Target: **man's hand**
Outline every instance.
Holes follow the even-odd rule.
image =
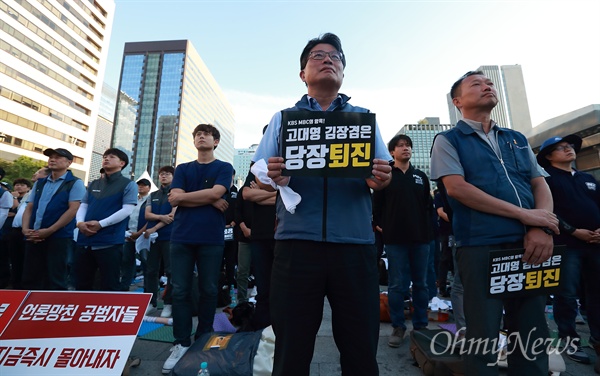
[[[271,157],[268,159],[267,170],[268,168],[267,176],[273,180],[277,185],[282,186],[287,186],[289,182],[290,178],[289,176],[282,176],[282,172],[286,167],[284,163],[284,159],[281,157]]]
[[[77,224],[77,227],[81,233],[88,237],[95,235],[97,232],[97,230],[94,230],[92,226],[91,227],[91,222],[98,222],[96,221],[90,221],[88,222],[81,222]]]
[[[171,190],[168,194],[168,200],[172,207],[179,206],[179,204],[183,201],[185,193],[187,192],[183,192],[175,191]]]
[[[154,227],[151,228],[146,230],[143,234],[144,234],[144,238],[148,239],[149,238],[151,234],[155,232]]]
[[[560,233],[558,226],[559,221],[557,217],[553,212],[543,209],[522,209],[520,217],[518,219],[524,224],[529,226],[542,227],[548,227],[556,234]]]
[[[169,214],[165,215],[160,215],[160,221],[168,225],[172,223],[174,219],[174,217],[172,214]]]
[[[577,229],[571,234],[575,237],[587,243],[600,243],[600,233],[596,232],[599,230],[593,231],[585,229]]]
[[[221,198],[212,204],[212,206],[213,206],[222,212],[225,212],[227,209],[229,205],[227,201],[226,200]]]
[[[376,190],[380,190],[386,187],[390,183],[391,177],[391,172],[392,168],[387,161],[379,159],[373,159],[372,177],[366,179],[367,184],[371,189]]]
[[[524,240],[524,245],[525,251],[522,260],[533,265],[538,265],[549,259],[553,253],[553,237],[547,234],[540,228],[533,227],[527,231]]]

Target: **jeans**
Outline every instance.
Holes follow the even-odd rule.
[[[575,321],[577,310],[577,298],[584,294],[586,299],[587,315],[590,334],[596,340],[600,340],[600,287],[600,249],[585,249],[567,248],[563,254],[561,268],[561,288],[554,298],[554,319],[557,325],[560,338],[578,338]],[[585,291],[580,291],[580,277],[583,277]]]
[[[167,283],[163,300],[165,304],[172,304],[171,262],[170,257],[170,240],[163,240],[161,241],[157,241],[151,244],[147,259],[145,263],[144,284],[144,291],[148,293],[152,293],[151,304],[156,308],[158,296],[159,276],[160,263],[162,259],[164,266],[164,271],[167,277]]]
[[[75,276],[76,290],[80,290],[89,291],[94,289],[95,276],[97,268],[99,269],[100,281],[100,290],[105,291],[120,291],[120,266],[122,258],[123,248],[123,243],[105,248],[93,250],[88,246],[77,246],[75,254]]]
[[[236,278],[237,282],[238,290],[237,296],[238,300],[238,303],[240,303],[248,301],[248,278],[250,274],[251,262],[251,252],[250,243],[240,241],[238,244],[238,265]]]
[[[457,329],[466,328],[466,323],[464,309],[464,291],[460,277],[460,275],[457,264],[456,255],[456,248],[453,244],[452,251],[454,267],[454,278],[452,283],[451,292],[451,300],[453,313]]]
[[[130,286],[135,276],[136,262],[136,250],[134,241],[126,241],[123,246],[123,253],[120,268],[120,291],[130,291]]]
[[[271,277],[274,255],[275,240],[254,240],[250,243],[252,255],[252,260],[254,267],[254,273],[256,280],[257,291],[255,312],[252,320],[255,331],[271,325],[270,306]]]
[[[192,318],[192,287],[194,267],[198,269],[198,283],[199,297],[198,322],[195,334],[196,339],[205,333],[213,331],[213,323],[217,304],[218,284],[222,264],[224,245],[185,244],[172,242],[170,250],[171,260],[171,270],[173,290],[172,294],[173,334],[175,339],[174,343],[187,347],[191,346]]]
[[[461,350],[464,360],[466,376],[475,376],[498,375],[498,366],[489,365],[496,363],[497,354],[494,340],[498,339],[503,307],[505,311],[504,323],[511,337],[520,334],[521,341],[515,339],[508,345],[508,375],[548,375],[548,353],[540,350],[540,344],[550,337],[544,310],[546,295],[529,296],[499,299],[487,297],[487,287],[489,283],[489,252],[493,250],[518,248],[523,246],[522,242],[488,246],[461,247],[457,249],[457,264],[464,289],[464,306],[467,327],[465,348]],[[477,343],[483,344],[477,347]]]
[[[426,280],[428,288],[428,300],[430,300],[437,296],[436,277],[437,279],[436,270],[436,265],[435,261],[436,255],[439,245],[439,244],[436,240],[432,240],[429,244],[429,255],[427,269],[427,280]]]
[[[343,244],[295,240],[276,241],[271,284],[271,309],[273,330],[276,336],[273,370],[272,376],[309,376],[316,336],[322,321],[324,300],[326,296],[332,311],[332,330],[335,343],[339,350],[342,374],[346,376],[363,375],[375,376],[379,374],[376,356],[379,336],[379,292],[376,250],[374,245]]]
[[[25,252],[23,264],[23,270],[22,285],[24,289],[31,290],[67,290],[67,260],[69,249],[72,245],[72,240],[69,238],[50,238],[38,243],[27,241],[25,245]]]
[[[388,294],[391,320],[393,328],[400,327],[406,330],[404,310],[404,297],[408,295],[409,282],[412,280],[412,298],[414,311],[412,317],[413,328],[417,330],[428,326],[428,321],[427,313],[428,303],[427,272],[429,256],[429,243],[414,243],[412,244],[386,244],[385,249],[388,259]]]

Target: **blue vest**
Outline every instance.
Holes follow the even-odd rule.
[[[105,178],[98,179],[89,184],[87,192],[87,201],[88,207],[84,221],[97,220],[101,220],[117,212],[122,208],[125,188],[132,181],[118,172]],[[80,232],[77,241],[78,245],[85,246],[103,246],[123,244],[129,218],[128,217],[118,223],[101,229],[95,235],[88,237]]]
[[[41,223],[41,228],[47,228],[51,226],[60,219],[60,217],[69,209],[69,198],[71,189],[78,179],[77,177],[73,176],[72,172],[68,170],[64,180],[61,185],[50,200],[44,212]],[[46,179],[40,179],[37,183],[33,204],[29,227],[33,230],[36,219],[36,215],[43,189],[47,181]],[[75,216],[67,225],[53,233],[49,238],[72,238],[76,223]]]
[[[492,149],[465,121],[459,121],[455,128],[442,132],[457,151],[463,168],[465,181],[494,197],[523,208],[530,209],[534,208],[534,199],[531,186],[531,163],[527,139],[520,133],[510,129],[496,127],[491,130],[496,132],[497,140],[501,155],[501,160]],[[453,211],[452,225],[458,246],[471,246],[490,245],[522,241],[527,228],[518,220],[486,213],[471,209],[449,196],[449,203]]]
[[[172,207],[168,200],[168,193],[170,189],[170,185],[166,187],[162,187],[157,191],[152,193],[147,203],[151,205],[151,211],[153,214],[164,215],[168,214],[172,211]],[[158,236],[156,241],[170,240],[173,226],[172,227],[172,223],[163,227],[157,231]],[[156,221],[148,221],[148,228],[154,227],[158,222]]]
[[[298,239],[338,243],[363,244],[374,244],[374,236],[371,222],[372,206],[370,191],[364,179],[358,178],[293,177],[290,181],[289,186],[302,197],[302,202],[296,209],[296,213],[292,214],[287,211],[278,194],[276,209],[277,218],[276,239]],[[333,111],[352,112],[370,112],[366,109],[348,104],[349,97],[341,94],[341,102]],[[295,106],[284,111],[312,110],[305,94],[301,100],[297,102]]]

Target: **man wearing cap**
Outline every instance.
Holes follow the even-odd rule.
[[[52,173],[45,178],[39,179],[35,182],[28,198],[22,221],[22,231],[26,239],[25,253],[23,264],[23,276],[22,285],[24,289],[37,290],[67,290],[67,258],[72,246],[72,239],[75,226],[75,216],[85,192],[85,187],[82,181],[73,175],[68,168],[73,160],[73,155],[67,149],[45,149],[44,155],[48,156],[48,167]]]
[[[76,218],[79,231],[75,256],[75,262],[76,290],[93,290],[95,272],[99,268],[100,276],[100,289],[106,291],[118,291],[120,287],[120,266],[123,252],[124,236],[127,226],[128,219],[137,204],[137,190],[136,183],[122,175],[121,171],[128,163],[128,157],[121,149],[111,148],[104,151],[102,166],[105,171],[105,176],[90,183],[77,213]]]
[[[480,266],[489,264],[489,252],[504,249],[523,249],[523,261],[535,265],[541,264],[551,256],[553,251],[552,233],[558,233],[558,220],[553,212],[552,197],[544,176],[524,135],[514,130],[502,127],[491,119],[491,112],[499,102],[493,81],[480,71],[471,71],[462,76],[452,85],[450,93],[453,103],[464,117],[452,129],[441,133],[434,140],[431,157],[431,178],[446,187],[449,205],[453,213],[452,222],[457,248],[456,255],[458,270],[464,289],[464,307],[466,322],[466,340],[460,351],[465,361],[465,374],[475,376],[498,375],[496,344],[504,309],[504,324],[512,338],[518,335],[521,341],[510,341],[508,355],[509,374],[536,375],[548,375],[548,354],[535,345],[544,342],[549,336],[545,313],[546,295],[501,298],[488,298],[489,274],[487,268]]]
[[[123,256],[121,266],[121,291],[129,291],[129,288],[135,274],[135,256],[136,252],[135,243],[138,237],[141,236],[146,228],[145,212],[146,200],[148,199],[151,187],[150,180],[143,178],[137,181],[138,192],[137,199],[137,204],[132,213],[130,214],[128,224],[123,251]]]
[[[580,278],[584,279],[585,294],[590,332],[590,341],[600,358],[600,288],[600,216],[600,186],[592,175],[574,169],[572,165],[582,145],[582,140],[579,136],[573,134],[563,137],[552,137],[544,142],[537,156],[538,163],[551,175],[546,180],[552,193],[554,202],[554,211],[559,218],[560,234],[554,236],[555,243],[566,245],[567,250],[563,255],[561,267],[561,289],[554,297],[554,319],[558,328],[559,336],[569,348],[566,353],[569,358],[577,362],[589,364],[591,359],[583,350],[577,333],[575,320],[578,308],[576,299],[580,288]],[[595,371],[600,372],[598,360]],[[568,346],[572,342],[575,346]]]

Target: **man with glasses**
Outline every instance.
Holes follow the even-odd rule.
[[[170,244],[172,225],[174,218],[176,207],[172,207],[168,200],[168,196],[173,178],[174,168],[170,166],[164,166],[159,169],[159,174],[160,188],[151,194],[147,205],[145,209],[145,217],[147,221],[147,228],[143,235],[148,239],[151,234],[156,232],[158,235],[155,241],[151,244],[144,272],[144,291],[153,294],[150,303],[153,307],[157,307],[160,263],[162,259],[167,280],[166,291],[163,298],[164,304],[161,317],[167,318],[172,316],[172,288],[170,258]]]
[[[557,325],[559,337],[564,344],[574,343],[576,348],[566,350],[567,356],[574,361],[586,364],[590,364],[590,358],[582,349],[575,321],[578,310],[576,298],[581,294],[585,294],[589,327],[591,336],[590,340],[600,360],[600,288],[600,216],[600,186],[592,175],[577,170],[572,167],[581,148],[582,140],[579,136],[572,134],[564,137],[552,137],[543,143],[537,157],[538,162],[550,175],[546,180],[552,193],[554,202],[554,211],[560,220],[560,234],[555,236],[555,244],[565,244],[568,250],[563,254],[561,268],[561,289],[554,297],[554,319]],[[600,373],[600,364],[597,359],[595,370]],[[581,278],[583,278],[585,291],[581,291]]]
[[[429,244],[433,234],[431,221],[433,208],[429,180],[424,172],[415,168],[410,162],[412,155],[412,139],[406,135],[396,135],[388,142],[388,149],[394,160],[391,183],[384,189],[373,193],[373,220],[377,231],[382,233],[389,265],[388,272],[389,283],[388,287],[390,312],[393,329],[388,341],[389,347],[400,347],[406,331],[404,308],[404,300],[409,294],[410,283],[412,280],[412,299],[414,310],[412,317],[413,330],[425,329],[428,324],[427,310],[428,300],[427,272],[429,256]]]
[[[253,158],[254,162],[267,161],[268,175],[279,187],[287,186],[301,195],[302,200],[292,213],[287,211],[279,194],[276,201],[277,221],[271,281],[271,321],[276,337],[273,376],[309,375],[315,340],[322,318],[324,300],[326,296],[332,309],[334,337],[340,353],[341,370],[344,375],[378,375],[376,355],[379,332],[379,293],[377,264],[371,220],[372,209],[370,191],[382,189],[390,183],[389,154],[377,128],[375,133],[375,155],[370,178],[336,178],[295,176],[291,178],[282,174],[285,165],[280,150],[282,114],[278,111],[271,120]],[[346,61],[339,38],[335,34],[327,33],[308,42],[300,56],[300,79],[305,83],[308,92],[291,108],[284,111],[318,111],[367,112],[369,110],[350,105],[348,96],[338,93],[343,81]]]
[[[466,375],[497,375],[497,352],[494,346],[498,338],[503,309],[507,312],[503,323],[512,336],[519,335],[523,349],[513,340],[509,346],[508,365],[510,374],[546,375],[548,371],[548,353],[538,344],[548,338],[548,329],[545,318],[545,295],[498,299],[488,297],[488,272],[489,252],[494,250],[524,248],[523,261],[537,266],[553,255],[553,233],[558,233],[558,220],[553,212],[552,196],[544,178],[544,173],[538,165],[526,138],[519,132],[502,127],[491,119],[491,110],[499,103],[494,83],[480,71],[466,73],[453,84],[450,93],[453,102],[463,117],[453,129],[439,134],[434,141],[431,159],[431,178],[445,186],[453,216],[452,223],[457,245],[457,264],[464,291],[464,306],[467,328],[465,344],[460,352],[464,354]]]

